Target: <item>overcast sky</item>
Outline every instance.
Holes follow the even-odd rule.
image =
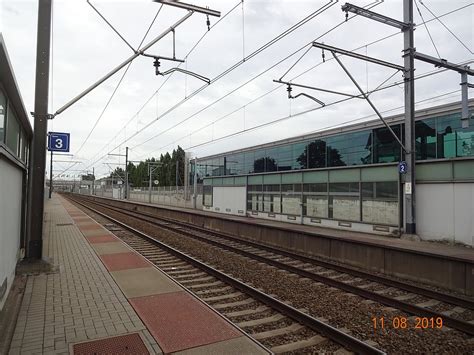
[[[104,176],[113,166],[121,160],[106,153],[124,154],[126,145],[130,148],[130,160],[138,160],[160,155],[179,145],[199,157],[273,141],[320,130],[354,120],[375,119],[368,103],[358,98],[335,105],[330,104],[344,97],[294,87],[293,95],[303,92],[314,96],[328,105],[301,115],[299,113],[321,107],[315,101],[302,97],[292,100],[287,99],[286,86],[275,83],[301,56],[313,40],[350,50],[360,48],[357,52],[402,65],[403,35],[395,28],[357,16],[345,22],[340,2],[281,0],[193,0],[193,4],[221,11],[226,17],[216,24],[218,18],[210,17],[212,29],[207,31],[206,16],[196,13],[176,29],[176,57],[182,60],[204,34],[206,34],[180,67],[212,80],[303,19],[321,8],[326,10],[269,47],[250,58],[223,77],[209,85],[199,79],[176,72],[169,77],[156,76],[152,58],[140,57],[132,63],[117,91],[89,138],[85,141],[124,73],[123,69],[99,87],[50,122],[49,131],[71,132],[71,160],[81,162],[72,167],[67,163],[55,163],[55,175],[69,168],[65,175],[79,174],[81,169],[95,170],[97,176]],[[67,102],[134,53],[108,26],[85,0],[53,0],[53,24],[49,113],[53,113]],[[36,45],[37,0],[0,0],[0,26],[27,111],[33,111]],[[465,7],[440,18],[446,27],[456,35],[457,40],[437,19],[426,24],[441,57],[456,63],[473,60],[474,36],[474,8],[472,0],[418,0],[417,4],[425,21],[433,19],[431,12],[438,16]],[[138,47],[161,5],[150,1],[136,1],[92,0],[91,2],[134,48]],[[323,64],[321,50],[312,47],[282,80],[354,94],[359,94],[355,86],[327,52]],[[416,81],[416,101],[419,108],[460,100],[459,73],[444,72]],[[364,90],[372,90],[395,73],[386,85],[403,79],[400,73],[388,68],[344,57],[343,62]],[[386,116],[401,112],[403,103],[403,84],[370,95],[374,103]],[[144,42],[149,42],[186,14],[185,10],[163,6]],[[415,6],[415,44],[417,51],[434,56],[438,55]],[[373,11],[402,20],[402,0],[379,3]],[[172,35],[168,35],[146,53],[171,57],[173,53]],[[434,71],[435,67],[416,61],[416,75]],[[161,61],[161,71],[176,67],[179,63]],[[278,123],[254,130],[249,129],[279,119]],[[372,2],[354,0],[355,5],[366,6]],[[242,131],[246,131],[226,139],[218,139]],[[322,35],[342,22],[338,28],[323,36]],[[186,100],[197,89],[203,90]]]

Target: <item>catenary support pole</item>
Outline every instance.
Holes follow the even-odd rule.
[[[50,160],[50,179],[49,194],[49,198],[50,200],[52,196],[53,184],[53,152],[51,149]]]
[[[95,195],[95,169],[93,166],[92,172],[93,178],[92,182],[93,180],[92,185],[92,195]]]
[[[404,81],[405,113],[405,145],[406,149],[405,160],[407,164],[407,172],[405,175],[404,203],[405,225],[405,233],[410,234],[416,234],[416,202],[415,195],[416,191],[415,186],[415,160],[416,156],[415,147],[415,134],[414,103],[415,96],[414,87],[414,36],[413,13],[413,0],[404,0],[403,5],[404,23],[408,24],[408,28],[404,29],[404,68],[405,72]]]
[[[48,109],[49,77],[51,25],[51,18],[52,0],[38,0],[38,9],[37,46],[34,118],[34,133],[32,147],[31,162],[29,168],[29,187],[27,233],[28,239],[26,254],[27,258],[33,258],[40,259],[42,255],[43,217],[44,205],[44,191],[46,156],[46,145],[47,131]]]
[[[195,157],[194,162],[194,172],[193,187],[194,185],[193,192],[193,208],[196,209],[197,207],[197,157]]]
[[[148,163],[148,167],[149,181],[149,191],[148,202],[151,203],[152,191],[152,167],[150,163]]]
[[[125,162],[125,181],[124,198],[127,199],[128,199],[129,189],[129,185],[128,166],[128,147],[126,147]]]

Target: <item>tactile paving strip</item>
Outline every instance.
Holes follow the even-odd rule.
[[[94,341],[86,342],[73,345],[73,354],[80,355],[88,355],[92,354],[96,355],[115,354],[131,355],[140,354],[150,354],[138,333],[130,334],[121,336],[108,338]]]

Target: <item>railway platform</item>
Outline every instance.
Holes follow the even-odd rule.
[[[148,354],[174,353],[185,354],[264,354],[269,352],[249,338],[239,329],[198,300],[107,230],[62,197],[53,193],[53,199],[46,201],[45,210],[43,258],[54,265],[52,271],[28,275],[19,312],[9,350],[9,354],[31,354],[38,353],[89,354],[93,353]]]
[[[138,211],[156,213],[157,209],[162,217],[183,221],[188,223],[260,242],[286,250],[301,252],[358,268],[363,270],[374,271],[390,276],[403,278],[432,285],[471,296],[474,289],[474,252],[472,248],[425,241],[415,241],[348,230],[340,230],[260,219],[185,208],[181,208],[131,201],[107,199],[117,206],[125,206],[132,203]],[[104,198],[93,196],[97,199]]]

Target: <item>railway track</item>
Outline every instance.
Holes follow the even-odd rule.
[[[449,294],[408,284],[325,262],[284,251],[221,233],[143,212],[130,211],[94,201],[94,204],[101,206],[168,230],[176,232],[226,250],[289,272],[294,274],[362,297],[403,311],[416,316],[437,319],[441,318],[445,325],[470,335],[474,335],[474,301],[463,297],[454,296]]]
[[[367,343],[363,342],[347,333],[332,326],[267,294],[256,288],[218,270],[197,259],[190,256],[90,206],[90,200],[85,203],[71,198],[72,201],[88,209],[94,213],[112,222],[106,226],[125,242],[157,266],[172,278],[223,315],[252,337],[275,353],[289,353],[293,352],[302,353],[347,353],[347,349],[355,353],[372,354],[383,354],[384,352]]]

